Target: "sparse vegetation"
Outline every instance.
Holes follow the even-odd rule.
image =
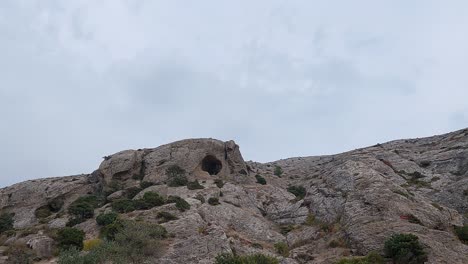
[[[384,264],[384,258],[377,253],[375,252],[370,252],[367,256],[363,257],[341,258],[338,262],[334,263],[336,264]]]
[[[295,229],[295,226],[290,224],[288,225],[281,225],[280,228],[280,233],[284,235],[285,235]]]
[[[281,167],[277,165],[275,165],[274,170],[274,175],[280,177],[281,177],[281,176],[283,173],[283,171]]]
[[[456,234],[461,241],[465,243],[468,243],[468,225],[464,225],[466,226],[460,227],[455,226],[454,229]]]
[[[265,178],[257,174],[256,176],[255,174],[256,182],[262,185],[266,185],[267,183]]]
[[[166,204],[164,198],[155,192],[149,191],[145,193],[141,199],[131,200],[127,198],[120,199],[113,201],[111,205],[113,210],[120,213],[126,213],[131,212],[135,210],[145,210],[150,209],[154,207]]]
[[[189,190],[204,189],[204,186],[201,185],[198,180],[194,180],[196,181],[190,182],[187,183],[187,187]]]
[[[274,244],[274,247],[277,253],[284,257],[288,257],[289,255],[289,247],[287,243],[283,242],[278,242]]]
[[[215,197],[210,197],[208,200],[208,204],[215,206],[220,204],[219,199]]]
[[[394,263],[400,263],[423,264],[427,259],[427,255],[419,241],[417,236],[410,234],[395,234],[390,237],[384,244],[384,250],[386,257],[391,258]]]
[[[224,253],[219,255],[218,255],[215,260],[215,264],[279,264],[279,260],[273,257],[267,256],[262,254],[258,254],[239,256],[232,254],[228,253]]]
[[[103,241],[103,242],[90,250],[88,254],[80,254],[80,252],[73,248],[64,252],[60,255],[58,264],[81,264],[104,263],[146,263],[149,259],[153,260],[161,254],[162,248],[160,240],[167,237],[167,232],[162,226],[143,222],[137,223],[133,221],[125,221],[116,233],[112,240]]]
[[[315,216],[311,213],[309,213],[304,223],[305,225],[310,226],[314,225],[315,221]]]
[[[85,233],[81,230],[74,228],[70,227],[66,227],[58,231],[57,236],[58,247],[63,250],[67,250],[71,248],[75,248],[79,250],[83,249],[83,241]]]
[[[306,194],[306,189],[302,186],[289,186],[287,189],[288,191],[296,196],[296,198],[300,200],[304,198]]]
[[[168,186],[173,187],[186,186],[188,182],[188,180],[186,176],[186,171],[178,166],[179,165],[172,165],[166,169],[166,174],[168,177]]]

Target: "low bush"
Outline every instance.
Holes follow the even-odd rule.
[[[189,190],[204,189],[204,186],[201,185],[198,180],[194,180],[196,181],[190,182],[187,183],[187,187]]]
[[[278,176],[278,178],[279,176],[280,178],[283,173],[283,171],[281,167],[277,165],[275,165],[274,171],[274,175]]]
[[[159,222],[163,223],[179,219],[176,216],[168,212],[162,211],[157,213],[157,218],[161,219],[161,221]]]
[[[375,252],[370,252],[367,256],[363,257],[341,258],[338,262],[334,263],[336,264],[384,264],[384,258]]]
[[[97,224],[101,226],[105,226],[111,224],[118,218],[118,214],[114,212],[110,212],[108,213],[103,213],[97,216],[96,219]]]
[[[74,228],[70,227],[66,227],[62,229],[60,229],[57,233],[57,239],[58,247],[63,250],[67,250],[74,247],[75,248],[79,250],[83,249],[83,241],[85,233],[81,230]]]
[[[167,200],[167,203],[175,203],[176,208],[180,209],[178,210],[182,212],[183,212],[190,209],[190,204],[182,198],[178,196],[169,196]]]
[[[135,205],[133,201],[133,200],[122,198],[124,199],[119,199],[112,202],[111,206],[114,211],[121,213],[127,213],[135,210]]]
[[[155,192],[150,191],[145,193],[144,194],[142,200],[150,207],[146,209],[152,208],[158,206],[164,205],[165,203],[165,202],[164,198],[157,193]]]
[[[239,256],[228,253],[224,253],[218,255],[215,260],[215,264],[279,264],[279,260],[276,258],[268,256],[262,254],[258,254]]]
[[[90,240],[85,240],[83,243],[83,250],[86,251],[90,251],[94,249],[100,245],[101,245],[103,241],[100,239],[88,239]]]
[[[124,228],[123,221],[122,221],[118,219],[112,223],[105,226],[100,230],[100,237],[108,240],[114,240],[116,235],[120,230]]]
[[[188,182],[188,180],[185,174],[186,174],[185,170],[176,165],[172,165],[166,169],[166,174],[168,177],[168,186],[173,187],[186,186]]]
[[[205,199],[203,195],[201,194],[196,194],[198,195],[194,198],[198,200],[203,204],[204,202],[205,204]]]
[[[98,197],[93,195],[88,195],[90,196],[84,196],[79,198],[73,202],[72,202],[68,208],[68,213],[72,216],[72,220],[69,222],[70,224],[75,223],[79,223],[85,221],[85,220],[93,217],[94,215],[94,209],[97,208],[101,205],[102,201]]]
[[[455,225],[454,229],[456,234],[461,241],[465,243],[468,243],[468,225],[466,225],[462,227],[456,227]]]
[[[223,180],[221,179],[215,179],[214,182],[218,188],[223,188],[224,184],[225,184]]]
[[[267,183],[265,178],[257,174],[256,176],[255,174],[256,182],[262,185],[266,185]]]
[[[215,197],[210,197],[208,200],[208,204],[215,206],[220,204],[219,199]]]
[[[304,198],[306,194],[306,189],[302,186],[289,186],[287,189],[287,191],[295,195],[298,200],[299,198],[299,200]]]
[[[9,213],[4,213],[0,214],[0,233],[4,233],[5,232],[13,229],[14,220],[13,219],[13,215]]]
[[[284,257],[288,257],[289,255],[289,247],[287,243],[283,242],[278,242],[274,244],[274,245],[276,252]]]
[[[402,263],[421,264],[427,261],[427,255],[419,241],[417,236],[410,234],[395,234],[390,237],[384,244],[384,250],[386,257],[391,258],[394,263]]]

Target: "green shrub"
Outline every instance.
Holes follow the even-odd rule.
[[[154,185],[154,183],[146,181],[142,181],[140,184],[141,189],[145,189],[149,187]]]
[[[187,185],[188,181],[185,170],[176,165],[172,165],[166,169],[166,174],[168,177],[168,186],[172,187],[176,187],[183,186]]]
[[[100,236],[108,240],[114,240],[116,235],[120,230],[124,228],[123,221],[122,221],[118,219],[112,223],[105,226],[100,230]]]
[[[74,247],[80,251],[83,247],[83,241],[85,233],[81,230],[74,228],[68,227],[66,227],[58,231],[57,236],[57,240],[59,248],[63,250],[67,250],[73,247]]]
[[[99,207],[101,203],[97,196],[91,195],[87,196],[86,196],[78,198],[78,199],[71,203],[68,209],[68,213],[73,216],[76,220],[76,222],[83,221],[86,219],[92,218],[94,215],[94,209]]]
[[[201,194],[196,194],[198,195],[194,198],[198,200],[203,204],[204,202],[205,204],[205,199],[203,195]]]
[[[256,176],[255,174],[256,182],[262,185],[266,185],[267,183],[265,178],[257,174]]]
[[[141,192],[142,189],[138,187],[131,187],[127,189],[126,188],[125,192],[128,199],[132,199],[140,192]]]
[[[384,264],[384,258],[375,252],[370,252],[367,256],[363,257],[343,258],[341,259],[337,262],[334,264]]]
[[[189,190],[204,189],[204,186],[201,185],[198,180],[194,180],[196,181],[190,182],[187,183],[187,187]]]
[[[280,233],[284,235],[285,235],[295,229],[295,226],[290,224],[288,225],[281,225],[280,228]]]
[[[306,194],[306,189],[302,186],[289,186],[287,189],[287,191],[295,195],[299,200],[304,198]]]
[[[13,215],[8,213],[2,213],[0,216],[0,233],[14,229],[13,228],[14,221],[13,219]]]
[[[50,210],[50,211],[55,213],[60,211],[64,204],[64,202],[63,198],[59,197],[56,198],[48,202],[48,204],[47,204]]]
[[[406,263],[417,264],[424,263],[427,259],[427,255],[422,246],[419,242],[417,236],[410,234],[395,234],[390,237],[384,244],[384,250],[386,257],[391,258],[394,263],[400,264]]]
[[[457,235],[460,240],[466,243],[468,243],[468,225],[466,225],[462,227],[458,227],[456,226],[454,227],[456,235]]]
[[[221,179],[215,179],[214,182],[218,188],[223,188],[224,184],[225,184],[223,180]]]
[[[161,223],[169,222],[170,221],[179,219],[176,216],[168,212],[162,211],[163,212],[158,212],[157,217],[157,218],[161,219]]]
[[[274,245],[276,252],[284,257],[288,257],[289,255],[289,247],[287,243],[283,242],[278,242],[274,244]]]
[[[78,218],[71,218],[67,221],[66,226],[68,227],[72,227],[85,221],[84,219]]]
[[[215,264],[279,264],[279,260],[273,257],[267,256],[262,254],[258,254],[239,256],[228,253],[224,253],[218,255],[215,260]]]
[[[129,199],[125,199],[119,199],[112,202],[111,206],[114,211],[121,213],[127,213],[135,210],[135,205],[133,201]]]
[[[97,224],[101,226],[105,226],[111,224],[118,218],[118,214],[114,212],[110,212],[108,213],[104,213],[97,216],[96,219]]]
[[[155,192],[150,191],[145,193],[144,194],[142,200],[144,200],[150,207],[150,208],[163,205],[165,204],[165,202],[164,198],[157,193]]]
[[[274,171],[274,175],[278,176],[278,178],[279,176],[280,178],[283,173],[283,171],[281,167],[277,165],[275,165]]]
[[[219,199],[215,197],[210,197],[208,200],[208,204],[215,206],[220,204]]]
[[[167,203],[175,203],[176,208],[180,209],[178,210],[182,212],[183,212],[190,209],[190,204],[182,198],[178,196],[169,196],[167,200]]]

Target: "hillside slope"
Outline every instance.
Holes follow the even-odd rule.
[[[159,223],[171,234],[159,245],[158,254],[148,259],[150,263],[214,263],[215,256],[224,252],[233,252],[238,255],[260,253],[277,257],[283,263],[333,263],[345,256],[362,256],[374,251],[383,254],[384,243],[392,234],[409,233],[416,235],[428,254],[428,263],[468,263],[468,247],[454,234],[454,228],[468,224],[468,129],[442,135],[426,138],[394,141],[335,155],[291,158],[268,163],[245,162],[237,145],[232,141],[224,142],[212,139],[191,139],[176,142],[151,149],[127,150],[105,157],[99,168],[91,174],[34,180],[16,184],[0,190],[0,206],[2,214],[12,214],[15,230],[2,232],[4,261],[12,260],[11,249],[26,245],[37,258],[54,262],[57,230],[64,228],[67,223],[85,232],[87,239],[98,238],[103,229],[96,224],[95,217],[101,213],[116,210],[115,203],[130,198],[138,204],[148,192],[156,192],[167,201],[178,195],[190,205],[182,210],[175,201],[150,207],[142,206],[121,212],[119,218],[133,220],[137,223]],[[77,199],[86,195],[100,198],[92,216],[70,223],[73,217],[70,207]],[[169,213],[173,218],[162,221],[160,212]],[[288,247],[290,252],[278,251],[279,242]],[[263,178],[267,184],[260,184]]]

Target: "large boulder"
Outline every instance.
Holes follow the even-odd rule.
[[[173,166],[177,166],[185,171],[190,180],[207,180],[217,178],[240,183],[249,181],[248,176],[249,172],[240,152],[239,147],[234,141],[223,142],[215,139],[190,139],[176,142],[151,149],[129,150],[124,151],[105,157],[99,168],[99,173],[102,178],[103,184],[106,189],[110,189],[116,185],[120,188],[124,188],[138,185],[139,182],[146,181],[161,184],[166,182],[167,178],[166,172],[169,167]]]

